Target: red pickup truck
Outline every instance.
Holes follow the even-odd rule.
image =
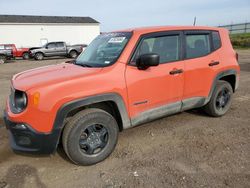
[[[0,44],[1,47],[3,47],[3,49],[11,49],[13,53],[13,57],[15,58],[18,57],[22,57],[24,59],[29,59],[29,52],[28,54],[29,48],[16,48],[15,44]]]

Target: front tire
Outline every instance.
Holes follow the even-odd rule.
[[[91,165],[99,162],[107,158],[111,154],[115,147],[117,142],[119,129],[116,121],[112,115],[103,110],[95,108],[91,108],[82,111],[78,113],[71,118],[69,122],[64,129],[62,138],[63,146],[65,152],[71,161],[76,164],[81,165]]]
[[[210,100],[205,106],[204,109],[207,114],[214,117],[219,117],[224,115],[229,109],[231,105],[232,101],[233,91],[232,87],[228,82],[221,80],[219,80],[216,85]]]
[[[35,54],[35,60],[43,60],[44,58],[44,57],[43,53],[38,52],[38,53]]]

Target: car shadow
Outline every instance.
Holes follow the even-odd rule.
[[[184,111],[187,113],[198,116],[207,117],[211,117],[202,109],[190,109],[192,110]]]
[[[72,162],[68,157],[63,148],[63,146],[61,142],[58,144],[57,150],[57,154],[65,161],[71,164],[75,164],[73,163]]]

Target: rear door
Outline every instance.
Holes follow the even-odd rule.
[[[184,83],[184,92],[183,99],[193,99],[199,97],[207,97],[210,91],[212,83],[215,77],[217,69],[220,65],[220,56],[219,51],[214,50],[212,39],[212,32],[203,30],[194,31],[184,31],[184,40],[185,58],[184,62],[185,66],[184,77],[185,82]]]
[[[56,45],[56,55],[62,56],[66,55],[66,46],[64,42],[57,42]]]
[[[130,115],[132,118],[132,124],[137,124],[138,119],[145,117],[154,119],[154,116],[157,116],[166,112],[166,110],[172,111],[174,110],[179,111],[181,107],[181,103],[183,92],[183,76],[182,72],[184,68],[184,64],[181,58],[181,32],[167,32],[163,33],[156,33],[143,36],[142,37],[132,57],[131,61],[126,70],[126,78],[129,106]],[[145,70],[140,70],[135,66],[135,62],[138,57],[143,54],[147,54],[148,53],[157,53],[160,57],[160,65],[154,67],[150,67]],[[163,107],[170,104],[175,104],[169,109]]]

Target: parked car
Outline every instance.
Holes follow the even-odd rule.
[[[76,58],[83,50],[86,46],[87,45],[77,45],[67,46],[65,42],[50,42],[48,43],[42,47],[37,47],[31,48],[29,52],[30,56],[31,57],[36,59],[34,60],[41,60],[45,57],[63,56],[65,57]]]
[[[1,45],[0,46],[0,64],[2,64],[6,62],[6,60],[11,59],[13,56],[12,50],[10,49],[5,49],[5,47]]]
[[[7,128],[10,132],[11,145],[13,150],[30,153],[50,154],[55,152],[60,140],[67,155],[72,162],[81,165],[91,165],[101,161],[108,157],[116,146],[119,131],[169,115],[195,108],[203,108],[210,116],[217,117],[223,116],[229,109],[232,103],[233,93],[238,89],[240,69],[237,60],[237,55],[230,42],[228,31],[222,28],[204,27],[172,27],[154,27],[134,29],[102,34],[95,39],[78,58],[71,63],[58,64],[19,73],[12,78],[11,92],[4,115]],[[116,53],[111,53],[110,48],[110,43]]]
[[[14,44],[0,44],[0,46],[2,46],[6,49],[11,49],[13,54],[13,58],[20,57],[22,57],[24,59],[29,59],[29,48],[16,48],[16,45]]]

